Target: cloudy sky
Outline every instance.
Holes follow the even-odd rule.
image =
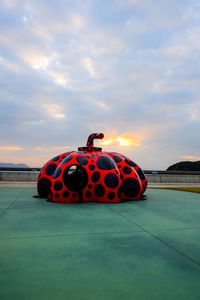
[[[103,149],[109,151],[117,151],[127,155],[145,169],[166,169],[169,165],[181,160],[200,160],[200,0],[194,0],[63,0],[1,0],[0,5],[0,162],[26,163],[30,166],[41,166],[52,156],[84,146],[90,133],[102,131],[105,135]],[[100,142],[96,141],[95,145],[100,147]]]

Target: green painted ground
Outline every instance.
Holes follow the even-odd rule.
[[[147,201],[130,202],[118,204],[54,204],[32,197],[37,191],[33,188],[0,188],[0,299],[52,300],[75,299],[79,300],[118,299],[134,300],[163,299],[191,300],[200,299],[200,194],[177,191],[153,189],[147,190]]]

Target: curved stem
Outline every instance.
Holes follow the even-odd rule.
[[[91,134],[88,138],[87,145],[87,147],[93,147],[94,146],[93,141],[95,139],[103,139],[104,138],[104,134],[102,133],[95,133]]]

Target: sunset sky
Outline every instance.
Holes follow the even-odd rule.
[[[144,169],[164,169],[176,162],[186,160],[200,160],[200,0],[77,0],[70,1],[64,0],[31,0],[27,1],[13,0],[1,0],[0,5],[0,162],[25,163],[33,167],[40,167],[53,156],[85,145],[89,134],[96,132],[103,132],[105,136],[104,140],[95,142],[96,147],[101,145],[105,151],[117,151],[128,156]]]

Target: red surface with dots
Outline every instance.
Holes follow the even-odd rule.
[[[95,133],[90,135],[86,147],[79,147],[77,151],[73,151],[61,154],[55,157],[46,163],[41,170],[39,175],[37,184],[39,197],[49,199],[49,201],[70,203],[96,201],[97,202],[118,202],[141,199],[147,187],[147,181],[141,168],[127,157],[119,153],[113,152],[103,152],[101,148],[93,147],[93,140],[96,138],[102,138],[105,136],[101,133]]]

